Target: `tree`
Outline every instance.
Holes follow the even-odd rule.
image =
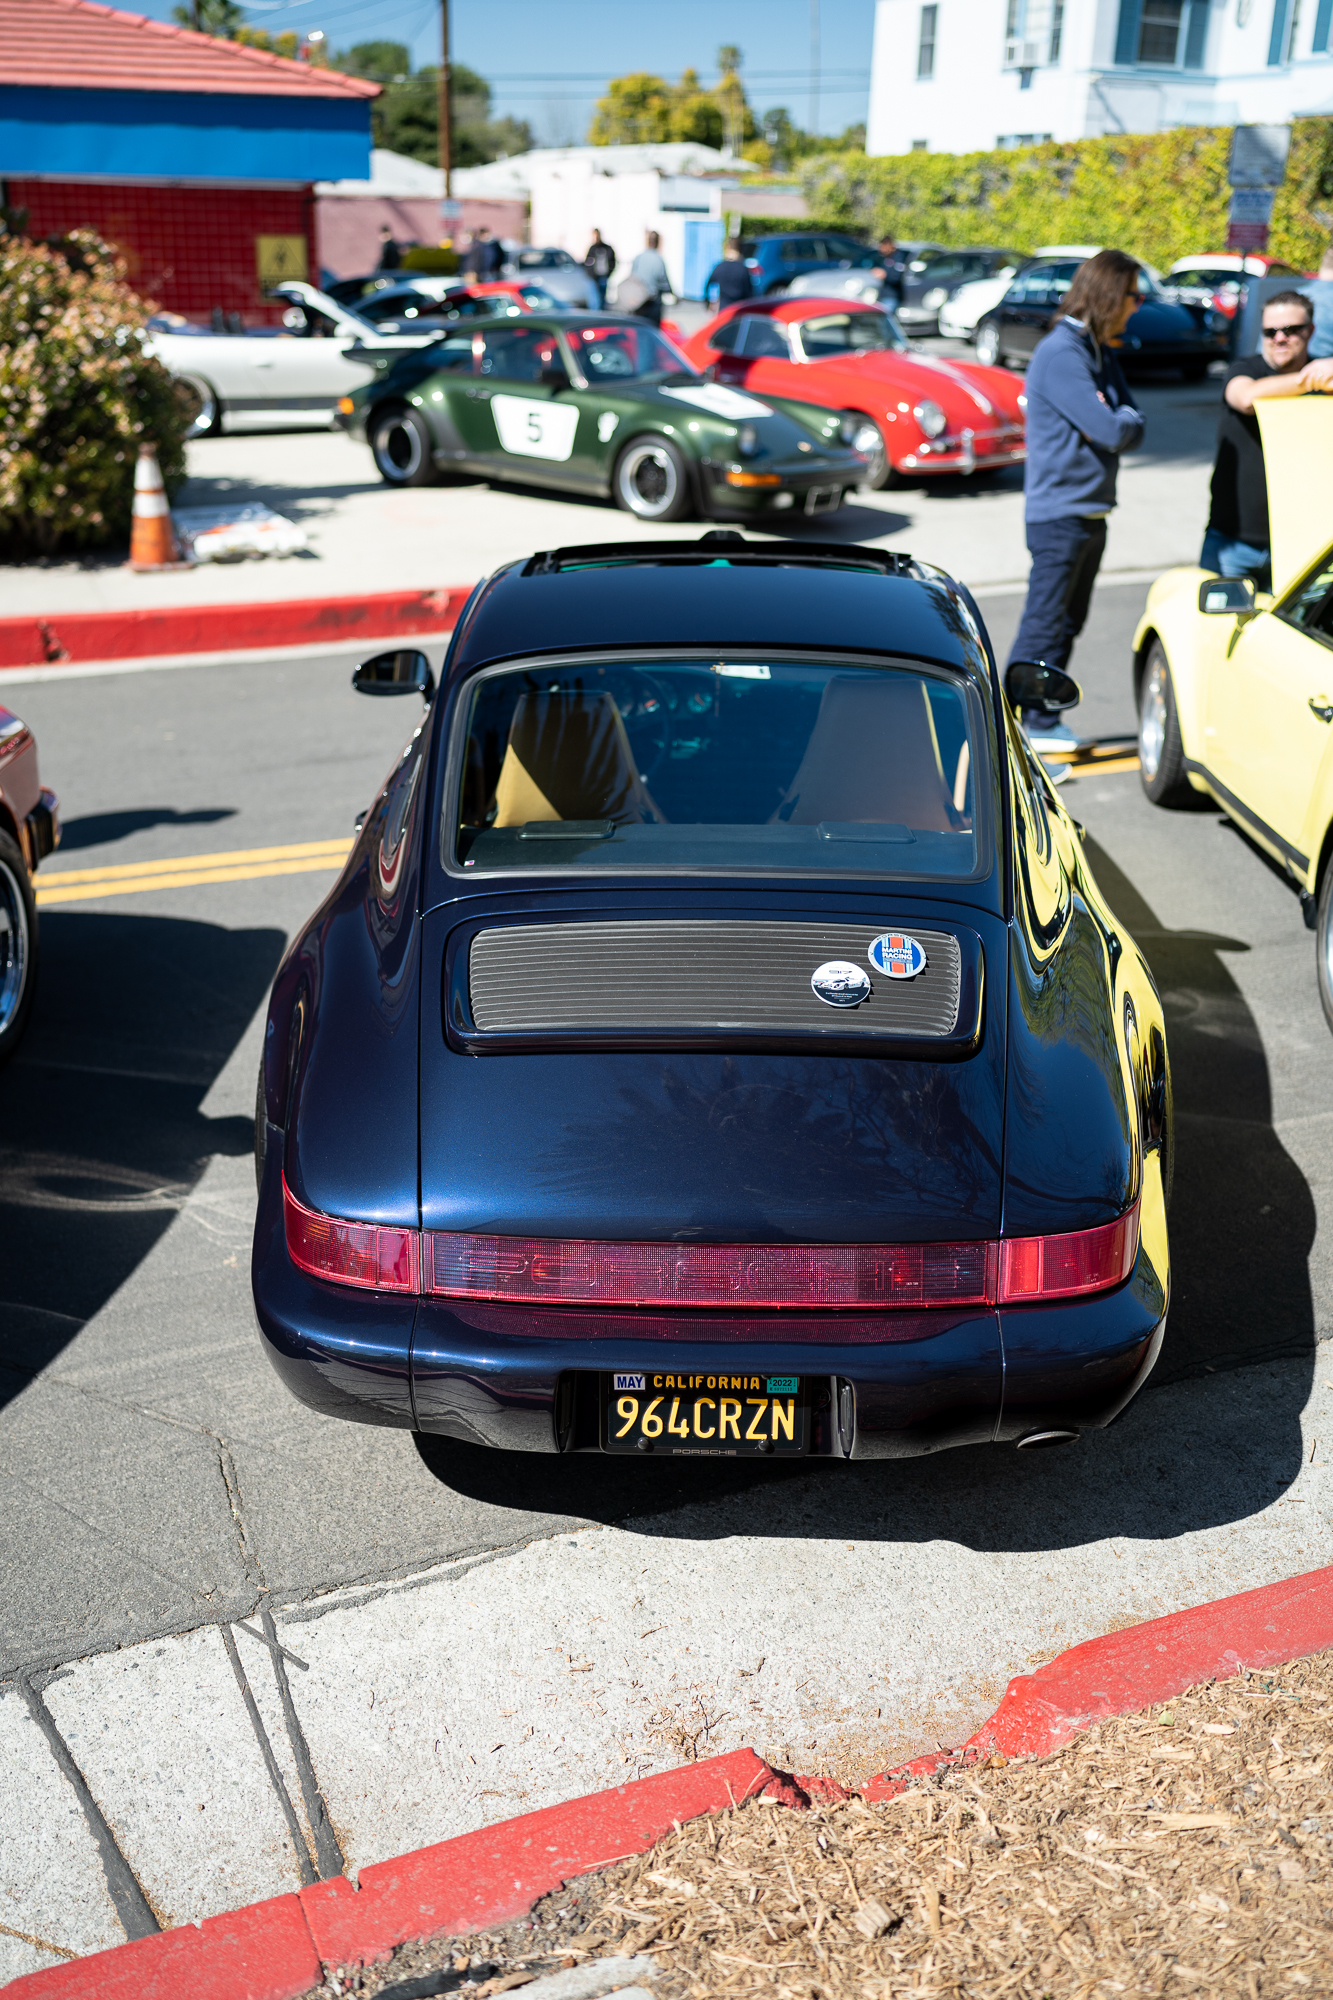
[[[724,114],[715,94],[702,88],[696,70],[686,69],[682,74],[679,84],[671,91],[669,124],[666,136],[671,140],[702,144],[721,149],[724,143]]]
[[[187,28],[195,28],[204,33],[221,39],[234,39],[246,25],[244,9],[233,0],[197,0],[197,5],[184,4],[173,7],[173,18],[178,25]]]
[[[661,143],[672,137],[673,89],[660,77],[644,71],[611,80],[606,93],[597,103],[588,134],[589,144],[596,145]]]
[[[262,29],[243,27],[236,31],[232,38],[240,45],[254,48],[293,60],[297,58],[300,45],[298,35],[292,30],[271,34]]]
[[[413,73],[407,46],[390,40],[359,44],[333,57],[333,66],[349,74],[364,76],[384,84],[382,93],[372,106],[373,144],[433,166],[438,164],[438,68],[431,65]],[[464,64],[452,65],[452,163],[456,168],[476,165],[529,150],[534,143],[530,127],[523,120],[491,118],[491,90],[487,80]]]
[[[184,439],[197,411],[176,379],[144,352],[145,320],[153,308],[128,288],[123,262],[91,231],[75,231],[64,239],[35,244],[11,235],[0,236],[0,337],[5,393],[0,400],[0,549],[7,560],[125,540],[129,532],[139,443],[153,441],[169,493],[184,478]]]

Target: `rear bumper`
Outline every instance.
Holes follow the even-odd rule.
[[[597,1376],[612,1371],[701,1373],[776,1370],[814,1380],[813,1456],[856,1459],[913,1457],[958,1445],[1019,1440],[1035,1430],[1097,1428],[1113,1421],[1142,1385],[1157,1358],[1165,1321],[1168,1284],[1143,1245],[1128,1283],[1092,1301],[1023,1310],[866,1314],[600,1312],[578,1308],[460,1304],[358,1291],[308,1278],[289,1261],[281,1224],[280,1135],[273,1128],[256,1229],[252,1277],[259,1329],[270,1359],[294,1396],[324,1414],[433,1432],[487,1447],[548,1453],[598,1449]]]

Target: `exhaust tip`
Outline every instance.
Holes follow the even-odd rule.
[[[1016,1449],[1047,1448],[1078,1441],[1080,1434],[1077,1430],[1058,1428],[1031,1431],[1016,1441]]]

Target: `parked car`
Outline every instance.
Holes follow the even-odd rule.
[[[1022,261],[1018,253],[981,249],[958,252],[930,249],[921,254],[903,256],[912,246],[899,246],[899,251],[885,263],[878,253],[865,253],[873,261],[868,269],[865,260],[843,271],[811,271],[791,281],[785,296],[819,296],[884,304],[894,309],[906,333],[930,335],[940,330],[940,314],[957,287],[983,280],[990,271],[1003,268],[1010,277]],[[1006,287],[1003,283],[994,298],[1000,297]]]
[[[513,276],[524,282],[535,283],[555,301],[575,308],[597,310],[600,306],[600,295],[591,277],[569,252],[561,248],[533,246],[520,248],[508,263]]]
[[[1258,594],[1248,579],[1220,579],[1192,565],[1168,571],[1154,583],[1133,641],[1133,677],[1138,714],[1141,781],[1149,799],[1163,807],[1189,803],[1194,793],[1208,794],[1298,889],[1306,921],[1316,931],[1316,974],[1322,1009],[1333,1028],[1333,592],[1333,402],[1324,396],[1256,403],[1267,471],[1274,590]]]
[[[783,290],[802,275],[815,273],[831,278],[837,273],[867,271],[881,262],[877,247],[846,234],[812,229],[793,233],[778,233],[741,239],[741,248],[757,294]],[[915,246],[899,245],[899,261],[904,263]]]
[[[263,1347],[292,1394],[319,1412],[512,1451],[683,1455],[682,1479],[699,1455],[895,1460],[962,1444],[1055,1445],[1113,1421],[1152,1370],[1168,1305],[1171,1102],[1163,1010],[1145,960],[1093,877],[1082,837],[1026,748],[1014,704],[1071,700],[1069,677],[1035,665],[999,672],[975,603],[945,573],[878,548],[763,542],[716,530],[700,539],[551,550],[508,563],[477,588],[456,627],[438,688],[424,654],[400,649],[367,661],[352,678],[366,694],[424,695],[427,713],[364,822],[342,877],[288,948],[270,998],[257,1102],[253,1292]]]
[[[0,705],[0,1066],[11,1058],[25,1030],[34,1000],[39,962],[38,916],[31,879],[43,859],[58,847],[61,833],[58,798],[40,783],[37,745],[30,729],[8,709]]]
[[[979,322],[1002,300],[1018,270],[1035,258],[1069,254],[1064,246],[1042,246],[1027,254],[1014,253],[989,277],[964,283],[957,288],[940,308],[938,330],[941,336],[974,340]]]
[[[1176,302],[1166,294],[1156,273],[1140,262],[1139,289],[1142,302],[1131,318],[1120,343],[1120,358],[1127,372],[1175,368],[1187,382],[1203,380],[1212,361],[1226,359],[1230,342],[1230,323],[1223,314]],[[1070,286],[1084,254],[1035,259],[1020,270],[1000,303],[978,325],[976,337],[977,358],[991,364],[1027,363],[1050,324],[1051,317]]]
[[[629,315],[539,314],[475,323],[398,362],[387,374],[340,402],[341,419],[351,434],[368,442],[381,477],[390,485],[425,485],[446,472],[462,472],[608,497],[643,521],[670,521],[691,513],[726,516],[800,507],[807,515],[835,510],[865,474],[865,460],[844,441],[844,420],[808,403],[788,402],[782,408],[704,380],[680,351],[647,322]]]
[[[697,332],[685,349],[695,365],[720,382],[755,393],[769,402],[793,396],[843,414],[850,439],[867,460],[866,485],[881,488],[895,476],[982,471],[1022,461],[1025,455],[1024,397],[1017,379],[1001,369],[930,357],[911,351],[892,314],[876,307],[786,295],[729,308]]]
[[[428,320],[435,329],[455,324],[462,319],[503,314],[518,315],[530,310],[561,310],[560,302],[536,285],[503,280],[459,286],[435,294],[411,281],[379,291],[357,303],[357,313],[384,332],[410,329],[414,321],[424,327]]]
[[[1260,254],[1219,253],[1188,257],[1178,260],[1166,275],[1166,283],[1172,296],[1180,302],[1213,309],[1234,319],[1247,279],[1289,277],[1297,281],[1306,276],[1289,265]]]
[[[150,321],[146,348],[192,390],[197,406],[193,435],[274,427],[329,427],[339,398],[374,375],[378,365],[438,337],[438,327],[394,315],[383,326],[305,282],[285,281],[273,293],[288,303],[283,326],[223,334],[160,317]]]

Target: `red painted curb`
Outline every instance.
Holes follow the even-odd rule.
[[[933,1772],[953,1762],[970,1762],[994,1753],[1006,1758],[1049,1755],[1097,1719],[1130,1712],[1166,1700],[1199,1683],[1290,1660],[1333,1646],[1333,1566],[1105,1635],[1074,1647],[1031,1674],[1013,1678],[993,1715],[959,1750],[940,1757],[926,1757],[872,1779],[861,1794],[869,1801],[895,1796],[908,1776]]]
[[[239,651],[357,639],[373,640],[438,634],[451,628],[471,592],[471,585],[449,588],[261,602],[149,608],[0,618],[0,669],[158,656],[176,653]]]
[[[745,1749],[542,1810],[361,1870],[358,1889],[342,1877],[222,1916],[21,1977],[2,1990],[13,2000],[200,2000],[292,2000],[320,1982],[323,1962],[343,1965],[384,1959],[400,1943],[441,1934],[461,1934],[508,1921],[564,1881],[648,1849],[676,1823],[728,1807],[763,1789],[775,1774],[752,1750]]]
[[[647,1850],[674,1824],[760,1794],[797,1809],[851,1795],[830,1779],[779,1774],[747,1748],[537,1812],[364,1869],[356,1889],[344,1878],[22,1977],[2,1989],[13,2000],[185,2000],[291,2000],[319,1982],[323,1963],[354,1964],[385,1958],[400,1943],[436,1935],[458,1935],[511,1920],[564,1881]],[[870,1780],[860,1795],[872,1803],[898,1794],[910,1778],[997,1753],[1007,1758],[1049,1754],[1091,1722],[1165,1700],[1200,1682],[1301,1657],[1333,1645],[1333,1566],[1113,1633],[1072,1648],[1034,1673],[1013,1679],[994,1714],[959,1751],[919,1758]]]

